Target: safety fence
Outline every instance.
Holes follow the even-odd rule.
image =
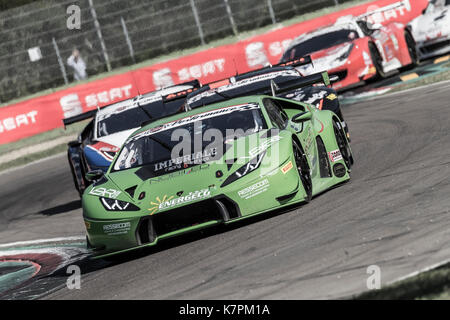
[[[45,0],[0,12],[0,102],[6,102],[12,99],[50,88],[70,83],[74,80],[73,71],[67,64],[67,59],[75,48],[79,50],[86,65],[88,77],[178,50],[209,43],[214,40],[277,22],[324,7],[337,5],[348,0],[153,0],[149,1],[137,0]]]
[[[170,85],[195,79],[199,79],[203,84],[228,77],[238,72],[244,72],[267,65],[267,63],[277,63],[286,46],[298,35],[335,22],[339,17],[349,15],[358,15],[399,1],[397,0],[377,0],[283,28],[276,29],[261,35],[249,38],[233,44],[219,46],[179,58],[174,59],[102,79],[82,84],[50,94],[5,107],[0,108],[0,144],[11,142],[42,132],[62,126],[61,119],[72,116],[118,101],[146,92]],[[406,1],[406,6],[388,11],[375,17],[378,23],[386,23],[396,21],[402,23],[406,23],[419,15],[427,4],[427,0]],[[59,53],[63,56],[71,52],[71,47],[64,48],[59,40],[57,41]],[[105,63],[106,59],[100,47],[97,58],[102,68],[106,69]],[[102,28],[102,34],[107,50],[110,44],[107,29]],[[130,38],[133,37],[134,28],[129,21],[127,27]],[[114,61],[112,51],[108,51],[109,62]],[[93,56],[87,55],[88,64],[92,63]],[[60,72],[62,68],[57,65],[54,69]],[[135,52],[137,47],[133,45]],[[94,33],[93,37],[99,36]]]

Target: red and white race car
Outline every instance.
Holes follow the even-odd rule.
[[[339,90],[361,85],[367,80],[378,77],[382,78],[406,66],[418,64],[418,57],[414,40],[410,32],[405,25],[394,22],[383,26],[379,24],[371,24],[367,19],[369,13],[359,17],[345,16],[337,20],[335,24],[323,27],[312,32],[304,34],[293,40],[283,55],[281,61],[283,62],[309,55],[313,58],[313,65],[302,66],[298,68],[302,75],[307,75],[326,70],[334,80],[333,88]]]

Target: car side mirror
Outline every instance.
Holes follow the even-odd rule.
[[[85,176],[87,178],[85,179],[91,182],[97,180],[98,180],[103,177],[104,173],[102,170],[98,169],[96,170],[89,171]]]
[[[312,116],[312,114],[310,111],[306,111],[295,115],[294,114],[293,118],[290,120],[295,123],[300,123],[305,122],[311,120]]]

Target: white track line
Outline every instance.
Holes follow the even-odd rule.
[[[66,155],[66,152],[62,152],[57,154],[43,158],[37,160],[20,166],[10,168],[0,172],[0,175],[9,173],[15,171],[20,170],[33,165],[49,160],[65,155]]]
[[[4,244],[0,244],[0,248],[7,248],[21,246],[33,245],[45,243],[61,242],[66,241],[75,241],[84,240],[87,238],[84,236],[79,235],[81,236],[76,236],[64,237],[45,239],[41,239],[26,241],[21,241],[10,243]]]
[[[437,268],[446,264],[450,263],[450,259],[447,259],[443,261],[432,265],[413,272],[404,276],[398,278],[386,284],[390,285],[400,281],[402,281],[412,277],[414,277],[420,274]]]

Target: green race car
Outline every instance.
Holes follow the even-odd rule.
[[[87,188],[82,197],[83,214],[87,231],[88,246],[93,249],[98,258],[156,244],[160,240],[219,224],[227,224],[285,206],[310,201],[312,197],[350,179],[349,173],[353,160],[351,149],[338,117],[331,111],[319,110],[307,104],[270,96],[247,96],[201,107],[147,124],[130,136],[117,154],[106,174],[100,171],[89,172],[87,177],[95,182]]]

